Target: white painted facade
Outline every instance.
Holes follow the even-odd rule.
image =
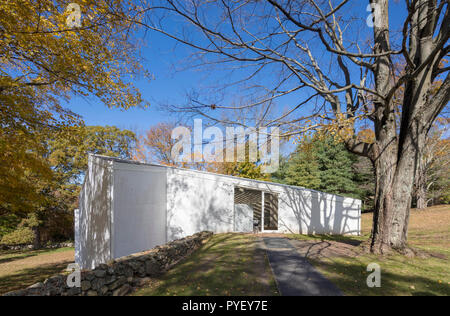
[[[341,234],[358,235],[360,230],[361,200],[319,192],[303,188],[191,170],[126,161],[113,158],[91,155],[89,159],[89,166],[80,196],[80,206],[76,219],[76,259],[82,268],[92,268],[113,259],[149,249],[161,244],[205,230],[217,233],[234,232],[248,232],[251,226],[250,211],[246,205],[234,204],[234,188],[246,188],[278,195],[278,233],[323,234]]]

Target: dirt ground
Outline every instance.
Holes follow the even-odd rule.
[[[433,230],[440,229],[450,223],[450,205],[439,205],[430,207],[424,210],[411,209],[411,214],[409,228],[411,230]],[[370,233],[372,225],[372,219],[373,213],[366,213],[362,215],[362,230],[363,234]]]
[[[319,259],[323,257],[353,257],[358,256],[360,252],[358,247],[356,247],[360,242],[352,243],[348,243],[340,241],[325,240],[321,241],[309,241],[291,240],[291,244],[304,256],[308,258],[315,259]]]
[[[74,251],[69,250],[69,251],[60,252],[56,252],[32,256],[22,259],[17,259],[13,258],[7,259],[0,259],[0,277],[18,272],[25,269],[35,268],[36,267],[46,265],[50,265],[62,263],[69,263],[74,262]]]

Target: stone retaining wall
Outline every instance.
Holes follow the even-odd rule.
[[[81,286],[69,288],[66,283],[67,275],[56,275],[40,283],[31,286],[26,289],[7,293],[3,296],[122,296],[128,294],[133,288],[144,284],[152,277],[158,276],[168,270],[181,259],[189,255],[198,248],[212,236],[213,232],[202,232],[185,238],[173,241],[165,245],[157,247],[149,251],[135,254],[115,260],[107,264],[103,264],[93,270],[81,271]]]
[[[0,244],[0,250],[4,251],[8,251],[13,250],[13,251],[24,250],[32,250],[34,249],[34,245],[25,244],[21,245],[8,245]],[[45,244],[41,246],[38,250],[45,249],[50,249],[67,248],[67,247],[71,248],[75,247],[73,242],[62,242],[60,243],[55,243]]]

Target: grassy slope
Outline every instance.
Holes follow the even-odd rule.
[[[74,261],[74,252],[73,248],[59,248],[61,249],[49,250],[25,251],[16,251],[0,252],[0,294],[15,290],[22,289],[35,283],[40,282],[51,276],[65,271],[68,264]]]
[[[450,206],[436,206],[423,211],[412,210],[409,235],[409,244],[414,247],[432,252],[435,256],[427,259],[416,258],[408,258],[398,255],[394,255],[386,257],[379,257],[372,255],[364,255],[353,258],[344,258],[334,257],[309,259],[320,271],[348,295],[450,295]],[[366,270],[368,264],[373,262],[379,264],[381,268],[381,288],[369,288],[366,284],[366,279],[369,274]],[[365,240],[369,237],[372,221],[372,214],[364,214],[362,218],[363,236],[354,238],[344,238],[344,242],[350,239],[359,240]],[[301,236],[295,235],[295,239],[311,240],[323,237],[311,236]],[[326,237],[322,239],[330,238],[339,241],[340,238]]]
[[[255,236],[239,234],[219,234],[213,236],[210,241],[188,258],[179,264],[159,279],[153,281],[147,286],[133,294],[141,296],[146,295],[218,295],[222,296],[235,295],[278,295],[277,289],[264,251],[257,250],[256,246],[257,240]]]
[[[411,215],[409,241],[412,246],[432,252],[437,256],[426,259],[415,258],[411,259],[400,256],[378,257],[371,255],[365,255],[354,258],[334,257],[309,259],[321,272],[334,282],[348,295],[450,295],[450,206],[440,206],[421,211],[413,210]],[[256,249],[257,238],[251,235],[229,234],[217,234],[200,249],[160,278],[153,280],[149,285],[134,294],[139,295],[278,295],[265,253]],[[65,248],[56,250],[46,250],[19,252],[0,252],[0,294],[25,287],[45,279],[54,274],[63,272],[69,263],[73,261],[73,249]],[[297,239],[311,241],[330,240],[345,242],[368,239],[371,226],[371,214],[364,214],[362,219],[363,235],[359,237],[317,236],[291,236]],[[372,262],[378,263],[382,270],[382,288],[368,288],[366,284],[367,264]]]

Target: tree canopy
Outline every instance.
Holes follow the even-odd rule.
[[[296,185],[329,193],[358,198],[363,198],[363,190],[359,186],[360,171],[355,170],[354,166],[358,160],[357,156],[347,151],[343,143],[336,140],[329,135],[316,134],[314,137],[304,137],[298,145],[294,153],[292,153],[286,163],[285,180],[286,184]]]
[[[348,0],[250,1],[167,0],[163,1],[142,1],[144,19],[135,22],[146,29],[160,33],[192,48],[194,57],[190,56],[190,61],[196,67],[216,65],[219,70],[230,70],[229,80],[212,93],[192,93],[185,104],[173,109],[204,116],[217,123],[243,125],[243,120],[224,115],[223,111],[261,107],[262,119],[245,119],[246,125],[282,126],[287,137],[311,130],[324,128],[340,137],[349,151],[370,159],[375,167],[375,211],[370,251],[377,253],[387,253],[394,249],[411,253],[406,245],[410,207],[419,157],[423,150],[427,133],[450,99],[450,74],[447,60],[450,52],[450,6],[447,0],[410,0],[399,2],[384,0],[352,1]],[[246,92],[244,100],[237,105],[222,97],[230,87]],[[288,103],[284,111],[274,111],[272,116],[265,115],[289,94],[295,100]],[[368,143],[359,133],[368,129],[373,132],[374,138]],[[406,65],[400,73],[395,71],[398,64]],[[367,7],[372,10],[369,17],[362,13]],[[237,77],[234,72],[237,68],[242,70]],[[390,19],[396,13],[397,20]]]
[[[112,126],[73,126],[48,135],[42,135],[40,147],[44,150],[36,158],[41,162],[49,176],[43,177],[30,172],[30,176],[21,180],[27,191],[11,191],[11,184],[7,187],[9,194],[0,201],[0,206],[3,211],[3,221],[0,221],[0,235],[10,232],[21,221],[17,231],[12,232],[11,236],[7,236],[5,240],[18,240],[31,230],[39,233],[43,231],[52,236],[63,236],[67,239],[71,237],[73,230],[73,211],[78,205],[78,197],[88,162],[88,153],[92,153],[127,159],[131,159],[136,143],[136,137],[133,132]],[[24,192],[30,196],[27,205],[16,203],[17,199],[22,201]],[[38,234],[35,238],[40,238]]]
[[[69,1],[37,0],[30,1],[8,0],[0,3],[0,200],[0,212],[13,209],[26,209],[39,199],[40,188],[36,179],[52,181],[53,174],[51,166],[45,158],[47,154],[47,141],[66,128],[66,135],[83,124],[80,117],[62,106],[63,102],[74,96],[87,97],[93,96],[99,99],[109,107],[127,108],[145,105],[138,90],[131,84],[134,75],[147,75],[140,63],[139,49],[133,36],[134,28],[125,18],[133,12],[134,8],[124,1],[116,0],[83,0],[77,2],[78,6],[69,6]],[[78,25],[73,23],[79,7],[81,18]]]

